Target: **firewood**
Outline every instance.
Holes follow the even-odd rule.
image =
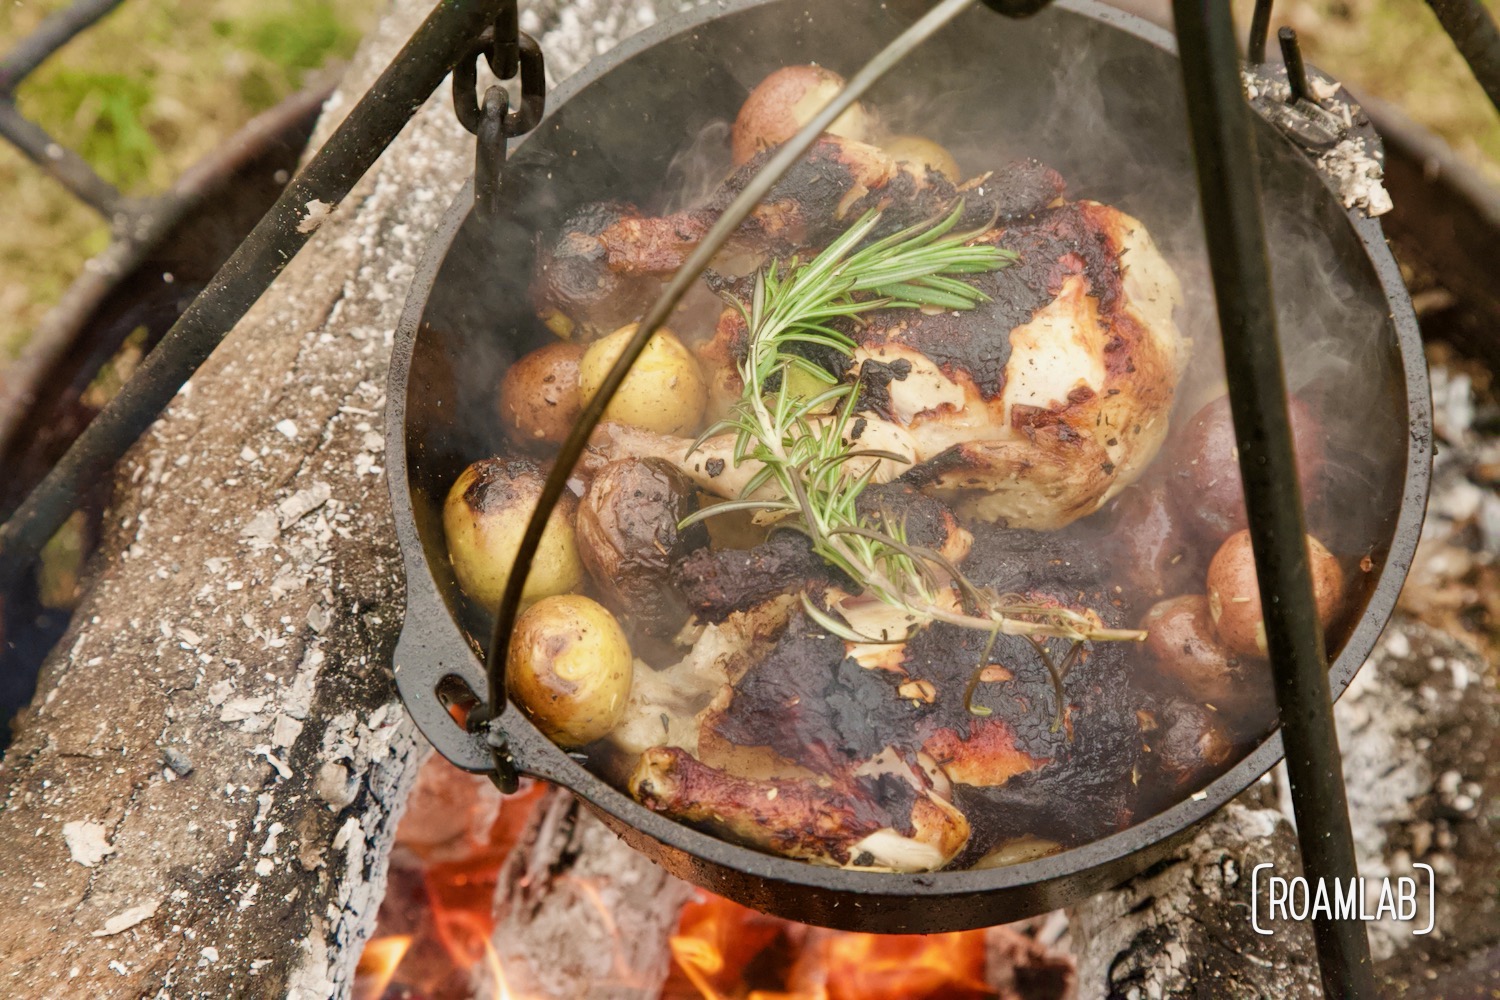
[[[1250,922],[1251,874],[1255,864],[1272,863],[1284,876],[1298,874],[1295,836],[1288,821],[1275,809],[1252,809],[1233,801],[1204,823],[1185,845],[1135,879],[1077,905],[1070,913],[1070,930],[1078,961],[1078,994],[1080,998],[1146,996],[1172,998],[1211,996],[1228,1000],[1274,997],[1290,1000],[1320,996],[1309,927],[1277,921],[1270,936],[1257,935]]]
[[[695,890],[653,864],[614,834],[570,793],[554,788],[538,803],[529,832],[502,868],[496,891],[496,922],[493,939],[497,962],[480,966],[475,996],[494,996],[497,964],[511,995],[564,1000],[588,997],[603,1000],[654,1000],[659,996],[671,962],[669,939],[677,925],[681,909]]]

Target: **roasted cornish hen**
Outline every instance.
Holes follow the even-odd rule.
[[[594,750],[602,770],[650,808],[765,850],[826,865],[905,872],[993,863],[1077,844],[1118,830],[1224,761],[1227,744],[1213,707],[1135,680],[1125,639],[1158,592],[1121,590],[1096,526],[1120,511],[1085,520],[1140,477],[1159,449],[1189,348],[1173,321],[1179,282],[1139,220],[1100,202],[1066,199],[1062,177],[1036,160],[1017,161],[962,182],[951,155],[940,166],[901,158],[875,134],[827,134],[761,202],[660,337],[676,353],[637,381],[630,414],[612,402],[575,472],[577,539],[603,631],[620,628],[600,649],[634,659],[628,685],[615,681],[587,707],[610,726]],[[532,290],[539,317],[574,348],[580,401],[601,385],[622,336],[789,133],[744,137],[735,125],[740,164],[702,204],[661,216],[618,201],[579,206],[540,239]],[[813,304],[764,372],[754,360],[772,334],[761,308],[769,286],[824,259],[850,266],[861,249],[928,247],[955,265],[912,279],[914,253],[889,278]],[[553,702],[522,707],[541,726],[578,685],[562,676]],[[903,293],[934,274],[949,282],[947,300]],[[1158,517],[1164,526],[1161,552],[1176,552],[1175,520]],[[657,422],[652,411],[679,405],[688,417]],[[798,413],[761,438],[773,411]],[[583,632],[552,629],[560,650]],[[735,511],[738,526],[699,521]],[[557,655],[539,644],[533,662]]]

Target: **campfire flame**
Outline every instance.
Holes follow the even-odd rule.
[[[393,934],[374,939],[368,943],[361,955],[356,971],[355,993],[360,996],[379,997],[384,993],[411,944],[411,935],[397,935]]]
[[[701,893],[685,908],[670,949],[682,975],[704,1000],[955,1000],[977,1000],[999,996],[985,980],[986,950],[984,931],[931,935],[882,935],[829,931],[764,915],[719,897]],[[670,982],[663,995],[676,996]]]
[[[661,1000],[1008,1000],[1025,994],[992,985],[986,981],[987,937],[984,931],[931,935],[879,935],[830,931],[766,915],[701,890],[684,908],[669,945],[673,964]],[[507,969],[494,944],[493,902],[500,869],[538,803],[540,785],[505,800],[498,814],[463,851],[444,850],[402,859],[392,866],[388,892],[380,913],[379,934],[365,948],[356,973],[354,1000],[544,1000],[524,986],[529,974],[519,966]],[[628,932],[616,927],[613,909],[597,884],[565,873],[557,879],[587,902],[613,937]],[[643,989],[617,951],[613,981]],[[1022,945],[1035,943],[1017,933],[1004,931]]]

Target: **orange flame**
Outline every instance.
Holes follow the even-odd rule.
[[[389,984],[412,942],[411,935],[387,935],[370,940],[363,951],[356,968],[354,994],[357,1000],[378,1000]]]
[[[962,1000],[981,1000],[998,996],[985,980],[986,950],[983,930],[939,935],[879,935],[828,931],[770,917],[717,897],[701,896],[686,907],[670,947],[680,972],[704,1000]]]
[[[986,939],[983,931],[927,936],[891,936],[834,932],[768,916],[703,891],[684,908],[670,946],[674,969],[661,994],[663,1000],[994,1000],[1001,994],[986,984]],[[476,998],[475,981],[487,982],[482,1000],[532,1000],[526,968],[505,966],[494,945],[493,901],[500,867],[518,840],[542,790],[540,785],[506,800],[492,826],[469,853],[425,857],[418,866],[393,867],[390,892],[380,914],[380,934],[367,945],[356,972],[355,1000],[379,1000],[389,990],[443,1000]],[[590,904],[604,930],[619,943],[630,928],[617,926],[608,892],[589,879],[563,873],[556,880]],[[647,986],[624,959],[625,948],[616,947],[611,981],[644,992]]]
[[[490,976],[494,983],[492,996],[492,1000],[520,1000],[517,996],[511,991],[498,954],[489,938],[485,937],[484,961]]]

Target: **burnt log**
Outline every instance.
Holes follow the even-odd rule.
[[[695,889],[672,876],[627,845],[567,791],[552,788],[539,803],[525,838],[502,867],[496,892],[495,954],[509,995],[555,998],[587,997],[602,1000],[654,1000],[659,997],[672,961],[669,943],[683,907]],[[475,996],[497,995],[496,968],[489,964],[480,966]]]
[[[114,499],[74,624],[44,667],[36,699],[15,723],[15,739],[0,766],[0,993],[26,997],[271,996],[310,1000],[346,995],[381,899],[395,824],[426,748],[397,701],[388,665],[403,612],[402,577],[382,467],[384,387],[390,340],[419,255],[473,163],[473,144],[440,90],[341,206],[324,216],[311,241],[116,470]],[[540,36],[554,76],[573,71],[607,43],[653,19],[652,4],[560,3],[530,4],[525,26]],[[422,0],[399,0],[355,57],[313,140],[316,145],[381,71],[431,6]]]
[[[1276,809],[1254,808],[1235,800],[1206,821],[1186,844],[1133,880],[1079,904],[1070,913],[1070,930],[1078,964],[1079,997],[1142,997],[1185,998],[1208,996],[1230,1000],[1313,998],[1321,995],[1310,929],[1305,925],[1276,921],[1269,936],[1257,935],[1250,921],[1252,868],[1268,862],[1286,877],[1299,873],[1294,831]]]

